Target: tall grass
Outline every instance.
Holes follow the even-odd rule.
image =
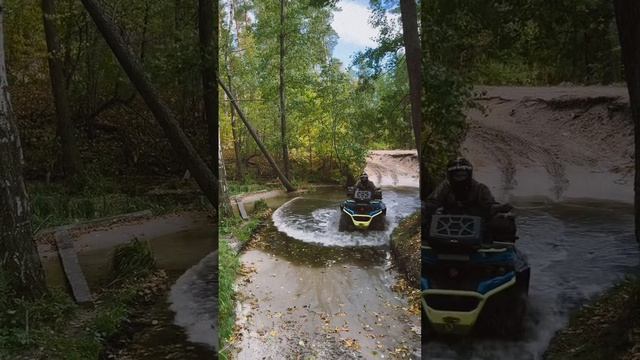
[[[119,279],[128,279],[148,274],[153,271],[156,267],[155,259],[151,250],[148,244],[137,239],[134,239],[131,243],[120,246],[115,250],[113,259],[112,274],[114,280]]]
[[[199,209],[205,209],[210,207],[202,197],[158,196],[149,195],[140,191],[128,192],[113,185],[101,185],[94,188],[88,188],[78,192],[70,192],[68,188],[60,184],[47,184],[31,183],[28,189],[31,204],[33,227],[35,231],[48,227],[70,224],[98,218],[145,210],[151,210],[153,214],[158,215],[180,210]]]

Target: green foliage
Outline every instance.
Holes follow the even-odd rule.
[[[612,1],[603,0],[564,0],[554,1],[536,0],[494,1],[470,0],[428,0],[423,2],[424,11],[423,26],[442,32],[445,47],[449,47],[450,52],[441,54],[447,63],[456,65],[457,71],[471,73],[476,84],[500,85],[504,84],[537,85],[557,84],[563,82],[581,83],[585,84],[618,82],[623,80],[620,62],[619,48]]]
[[[261,199],[260,199],[254,203],[254,211],[258,212],[265,211],[268,209],[268,205],[265,200]]]
[[[80,2],[73,0],[57,0],[55,20],[61,50],[59,54],[65,76],[72,120],[76,128],[75,132],[81,157],[89,174],[95,174],[96,179],[104,175],[119,177],[125,175],[177,175],[185,172],[185,164],[175,156],[162,131],[135,90]],[[161,1],[111,1],[100,1],[107,14],[121,31],[127,43],[186,133],[203,156],[208,156],[206,124],[202,120],[200,65],[197,25],[197,2],[181,0]],[[55,182],[63,177],[59,145],[56,139],[56,124],[47,61],[47,54],[40,3],[22,0],[7,0],[3,6],[8,75],[14,110],[18,121],[26,164],[25,175],[28,179],[50,179]],[[71,188],[82,179],[65,179]],[[92,184],[93,177],[87,183]]]
[[[458,154],[460,144],[464,139],[466,128],[466,116],[464,112],[470,105],[471,88],[462,78],[453,74],[444,66],[438,66],[432,63],[425,66],[424,76],[425,92],[423,99],[423,117],[425,124],[425,129],[422,135],[423,146],[422,150],[423,156],[422,160],[426,162],[427,169],[435,181],[440,178],[444,172],[447,161],[454,157]]]
[[[219,254],[218,279],[219,283],[218,292],[218,311],[219,337],[222,350],[219,355],[224,359],[228,358],[228,354],[224,347],[233,332],[235,321],[235,303],[233,285],[241,265],[238,256],[228,243],[228,239],[232,237],[236,240],[242,243],[249,241],[266,219],[270,216],[271,212],[266,203],[262,200],[255,203],[255,211],[252,217],[246,221],[238,217],[222,218],[218,227],[219,231]]]
[[[389,66],[386,74],[377,73],[369,77],[362,66],[355,72],[330,55],[336,41],[335,34],[330,25],[332,12],[339,3],[306,0],[286,3],[285,37],[286,47],[285,63],[287,138],[294,179],[325,181],[340,181],[364,168],[367,149],[377,149],[414,147],[408,117],[407,76],[403,65]],[[229,82],[243,110],[276,160],[281,160],[279,105],[279,2],[260,0],[252,2],[223,2],[221,11],[232,16],[223,15],[220,19],[227,19],[221,26],[220,66],[225,80]],[[273,173],[264,163],[256,146],[248,136],[242,124],[237,124],[234,138],[230,107],[223,105],[220,109],[222,147],[225,154],[234,153],[234,139],[240,151],[240,161],[248,164],[254,178],[270,177]],[[228,173],[234,173],[235,163],[227,160]],[[221,98],[221,104],[226,104],[228,99]]]
[[[93,321],[92,328],[97,341],[104,342],[119,331],[124,321],[128,318],[129,312],[126,307],[126,304],[122,303],[115,303],[97,314]]]

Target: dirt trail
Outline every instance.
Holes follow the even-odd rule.
[[[478,102],[482,108],[469,111],[470,125],[466,140],[463,144],[463,153],[475,164],[477,177],[491,186],[496,196],[504,200],[515,197],[545,194],[553,200],[572,198],[589,198],[631,201],[632,162],[633,140],[626,88],[622,87],[482,87]]]

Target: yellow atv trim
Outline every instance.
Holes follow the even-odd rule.
[[[382,210],[372,216],[368,215],[360,214],[355,215],[359,217],[367,218],[369,220],[363,221],[359,221],[354,218],[354,215],[351,214],[344,209],[341,210],[346,214],[350,216],[352,222],[357,229],[368,229],[370,225],[373,218],[381,214]]]
[[[489,297],[508,288],[516,283],[515,276],[511,280],[484,294],[472,291],[436,289],[429,289],[422,291],[422,305],[432,326],[436,332],[463,335],[469,332],[475,324],[485,304]],[[477,307],[473,310],[468,312],[454,311],[436,310],[428,306],[425,300],[426,295],[448,295],[474,297],[480,300]]]

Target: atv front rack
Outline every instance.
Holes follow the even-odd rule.
[[[491,280],[478,291],[472,291],[441,289],[430,289],[428,280],[423,278],[421,282],[421,300],[423,308],[432,326],[441,332],[455,334],[466,334],[471,331],[477,321],[479,316],[488,300],[493,296],[516,284],[516,278],[514,273],[510,272],[501,277]]]

